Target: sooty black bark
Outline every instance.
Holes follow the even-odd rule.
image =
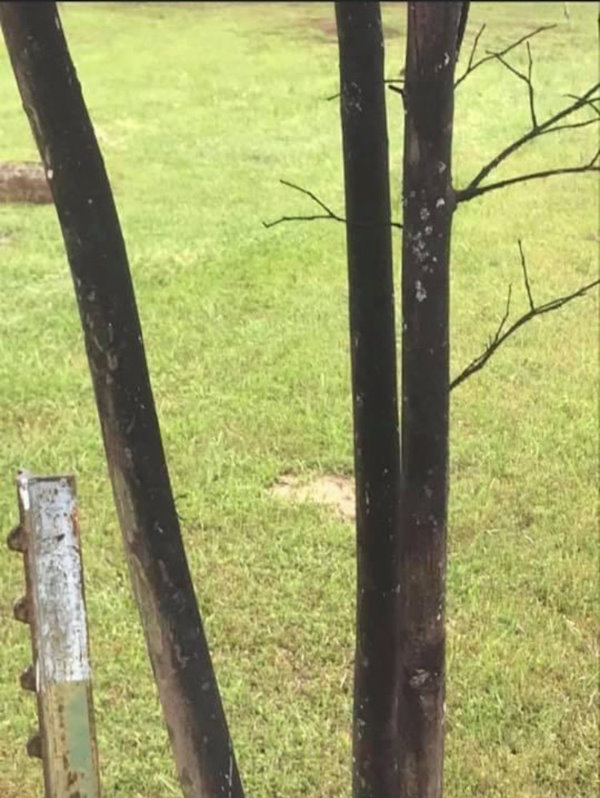
[[[336,7],[340,63],[342,136],[345,186],[347,246],[357,519],[357,596],[353,747],[353,791],[355,798],[397,798],[399,780],[397,738],[398,568],[398,540],[400,477],[396,359],[388,152],[385,97],[383,36],[379,2],[337,2]]]

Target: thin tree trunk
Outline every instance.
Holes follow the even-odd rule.
[[[441,798],[443,788],[446,528],[448,481],[449,318],[449,277],[450,237],[454,200],[451,178],[453,106],[453,80],[463,3],[412,2],[408,4],[407,50],[404,87],[405,117],[403,189],[402,305],[403,309],[402,361],[402,484],[400,552],[400,689],[398,715],[401,783],[400,798]]]
[[[0,4],[0,19],[21,96],[43,161],[60,222],[74,283],[113,490],[135,594],[143,623],[147,644],[183,790],[191,798],[240,798],[243,794],[184,550],[174,503],[147,369],[140,326],[123,238],[106,172],[62,30],[55,3],[4,3]]]
[[[351,357],[357,518],[357,596],[353,747],[353,793],[356,798],[398,798],[397,722],[397,616],[398,596],[397,537],[399,518],[400,466],[390,204],[382,23],[379,2],[337,2],[336,8],[340,61],[342,127],[347,225]]]

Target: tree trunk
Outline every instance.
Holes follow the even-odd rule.
[[[347,227],[347,244],[356,492],[357,572],[357,596],[353,747],[353,793],[356,798],[398,798],[397,721],[398,570],[397,565],[397,538],[399,519],[400,465],[390,203],[382,27],[379,2],[336,2],[340,62],[342,127]]]
[[[107,175],[62,30],[55,3],[4,3],[0,4],[0,19],[21,96],[45,167],[60,222],[74,282],[113,490],[135,594],[143,622],[148,648],[183,790],[189,798],[241,797],[243,793],[187,563],[175,508],[151,389],[132,283],[124,244]]]
[[[451,156],[453,113],[453,83],[462,7],[460,2],[409,2],[404,91],[405,117],[403,189],[402,303],[403,313],[402,359],[402,482],[400,552],[400,686],[398,715],[401,785],[400,798],[442,798],[443,784],[446,529],[448,482],[449,320],[449,268],[451,223],[455,203],[451,181]]]

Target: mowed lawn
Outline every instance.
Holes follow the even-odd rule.
[[[333,4],[292,3],[60,4],[64,26],[113,185],[131,263],[155,395],[185,542],[248,798],[349,798],[350,788],[354,575],[354,528],[323,507],[290,504],[267,495],[277,475],[351,474],[353,464],[344,227],[333,221],[289,223],[265,230],[261,221],[315,210],[309,200],[279,184],[280,177],[311,189],[340,214],[343,202],[338,102],[325,99],[337,91],[338,71]],[[592,798],[598,791],[598,292],[529,324],[505,345],[486,368],[452,393],[450,483],[446,798]],[[75,472],[78,482],[103,792],[107,798],[166,798],[180,794],[124,561],[69,272],[53,207],[0,206],[0,518],[4,535],[18,519],[14,477],[21,466],[39,473]],[[534,296],[540,302],[575,289],[598,275],[598,184],[595,174],[522,184],[469,202],[455,216],[452,270],[452,373],[478,354],[503,315],[508,284],[513,284],[513,317],[527,309],[516,239],[523,238]],[[480,47],[497,48],[545,23],[558,26],[532,40],[538,116],[545,118],[598,79],[596,4],[474,3],[461,64],[481,23],[488,23]],[[11,604],[24,589],[19,557],[0,547],[0,796],[22,798],[41,794],[41,767],[25,755],[25,741],[35,725],[34,700],[18,687],[18,675],[31,659],[28,631],[12,619]],[[457,91],[454,169],[456,186],[462,186],[501,148],[528,128],[527,87],[493,62],[474,73]],[[598,128],[589,127],[546,136],[507,163],[500,176],[586,162],[598,147]],[[0,54],[0,161],[38,158],[3,47]],[[404,62],[405,5],[386,3],[387,75],[396,77]],[[394,213],[398,215],[403,113],[399,95],[388,94]],[[522,48],[511,62],[526,66]],[[395,260],[399,280],[399,236]]]

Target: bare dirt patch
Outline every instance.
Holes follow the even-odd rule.
[[[355,517],[355,501],[354,480],[350,476],[332,474],[315,476],[308,481],[301,480],[298,476],[291,474],[282,474],[268,490],[269,495],[276,498],[296,503],[302,503],[309,502],[328,507],[340,518],[345,521],[352,521]]]
[[[44,169],[41,164],[24,162],[25,163],[0,163],[0,203],[22,203],[47,204],[52,202],[52,198]]]
[[[319,18],[311,20],[309,23],[312,29],[324,35],[327,40],[337,43],[337,30],[335,18]],[[401,31],[396,28],[385,25],[383,27],[384,37],[387,39],[397,38],[401,35]]]

